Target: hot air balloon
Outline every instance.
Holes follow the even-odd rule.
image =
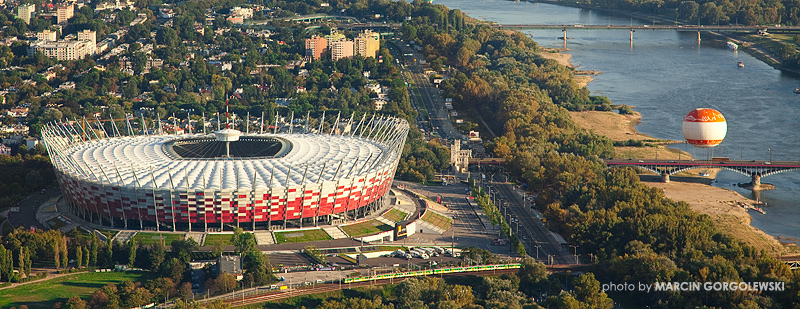
[[[726,136],[727,130],[727,122],[721,113],[715,109],[707,108],[697,108],[688,113],[685,117],[682,124],[682,132],[684,137],[688,143],[696,147],[703,148],[711,148],[720,144]]]

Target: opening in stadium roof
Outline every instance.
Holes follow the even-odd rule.
[[[212,135],[207,137],[179,139],[164,143],[164,151],[174,155],[182,159],[227,159],[226,141],[220,141]],[[273,137],[257,136],[245,136],[240,137],[237,141],[230,142],[230,158],[273,158],[283,156],[291,150],[291,143],[285,140]]]

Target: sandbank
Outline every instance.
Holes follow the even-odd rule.
[[[667,198],[688,203],[693,211],[710,216],[719,230],[747,243],[756,248],[765,250],[775,256],[779,256],[800,251],[798,246],[781,242],[774,237],[750,225],[752,219],[747,210],[739,206],[739,203],[752,205],[756,202],[733,191],[709,185],[719,170],[715,169],[703,169],[684,172],[673,175],[671,183],[662,183],[659,176],[642,175],[643,183],[649,186],[663,189]],[[679,150],[667,148],[663,145],[677,141],[661,141],[636,131],[635,125],[639,123],[641,118],[640,114],[622,115],[612,112],[589,111],[585,112],[569,112],[575,124],[616,141],[641,140],[658,145],[655,147],[615,147],[617,158],[646,159],[686,159],[692,157],[687,153]],[[708,173],[707,177],[700,177],[699,173]]]

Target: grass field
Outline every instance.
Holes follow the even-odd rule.
[[[351,237],[356,237],[379,233],[384,231],[388,231],[393,229],[392,227],[381,222],[376,220],[367,221],[355,224],[341,226],[342,230],[346,233]]]
[[[52,230],[58,230],[67,225],[67,222],[64,221],[57,217],[56,217],[46,222]]]
[[[231,243],[231,239],[233,235],[234,234],[208,234],[205,238],[203,246],[215,246],[218,244],[224,246],[232,245]]]
[[[421,218],[422,220],[430,223],[445,230],[449,229],[452,224],[453,220],[432,211],[426,211],[424,215]]]
[[[407,214],[397,209],[391,209],[391,210],[383,215],[383,217],[394,222],[399,222],[403,220]]]
[[[89,273],[80,273],[57,278],[37,283],[32,283],[9,289],[0,290],[0,308],[18,307],[24,304],[31,308],[52,308],[56,302],[66,303],[69,297],[76,295],[86,299],[95,291],[107,284],[118,283],[124,280],[128,280],[136,282],[142,282],[155,277],[153,274],[142,272],[91,272]]]
[[[331,236],[326,233],[321,229],[312,229],[310,230],[279,232],[274,232],[275,238],[277,243],[288,243],[305,242],[312,241],[327,240],[332,239]]]
[[[171,246],[172,241],[179,240],[184,240],[184,234],[168,233],[137,233],[133,238],[137,244],[142,244],[147,245],[154,244],[158,242],[163,239],[165,246]]]

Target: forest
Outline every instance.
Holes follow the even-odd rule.
[[[439,60],[458,69],[458,73],[443,86],[458,108],[477,110],[488,123],[503,134],[490,145],[495,155],[506,158],[509,163],[506,169],[538,196],[536,204],[545,215],[550,228],[562,234],[582,253],[598,256],[597,279],[603,282],[648,281],[786,281],[786,291],[755,293],[710,292],[689,294],[673,292],[611,294],[622,300],[639,300],[638,305],[665,308],[706,306],[719,307],[783,307],[796,303],[800,274],[766,252],[760,252],[718,230],[709,217],[692,211],[687,204],[666,199],[659,190],[646,187],[631,169],[607,169],[600,159],[614,156],[611,141],[579,128],[570,120],[567,110],[591,101],[585,88],[576,88],[571,70],[537,55],[538,45],[520,32],[507,33],[477,24],[464,23],[448,16],[459,13],[437,5],[422,5],[426,8],[405,27],[404,35],[421,43],[430,61]]]

